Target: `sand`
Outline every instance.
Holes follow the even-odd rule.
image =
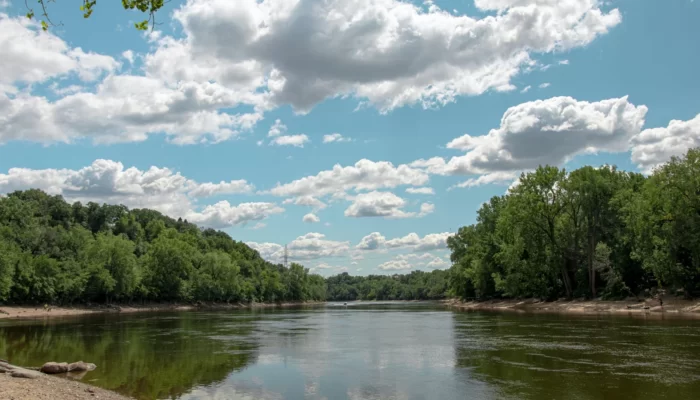
[[[11,377],[7,374],[0,373],[0,400],[79,400],[88,399],[117,400],[127,400],[132,398],[127,397],[102,389],[84,384],[80,382],[67,379],[55,376],[43,375],[36,379],[15,378]]]
[[[107,306],[103,305],[93,306],[60,307],[56,306],[8,306],[0,306],[0,319],[29,318],[66,317],[72,316],[100,313],[127,313],[161,311],[215,310],[254,308],[292,307],[296,306],[321,304],[318,302],[308,302],[306,303],[259,303],[245,304],[241,303],[233,304],[199,304],[195,305],[187,304],[156,304],[134,305],[115,305]]]
[[[680,298],[670,297],[663,300],[663,306],[655,299],[632,299],[617,301],[591,300],[561,300],[550,302],[545,302],[533,299],[521,300],[510,299],[506,300],[476,301],[463,302],[458,300],[449,300],[444,303],[450,307],[468,310],[506,311],[513,312],[542,312],[566,314],[627,314],[633,316],[639,315],[650,316],[669,316],[700,317],[700,300],[688,300]]]

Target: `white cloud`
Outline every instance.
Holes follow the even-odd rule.
[[[461,183],[451,186],[448,190],[456,188],[465,188],[491,184],[504,185],[509,185],[518,178],[519,174],[515,172],[496,172],[483,175],[476,178],[471,178]]]
[[[219,228],[244,224],[250,221],[258,221],[272,215],[285,211],[273,203],[245,203],[233,206],[226,201],[204,207],[200,213],[193,203],[195,198],[242,188],[248,185],[226,183],[220,184],[195,182],[167,168],[151,167],[147,170],[140,170],[134,167],[126,168],[122,163],[109,160],[95,160],[92,164],[79,170],[61,169],[51,169],[37,170],[22,168],[12,168],[5,174],[0,174],[0,193],[5,193],[33,188],[41,189],[51,194],[60,194],[70,201],[92,202],[114,204],[123,204],[131,208],[148,208],[157,210],[175,218],[181,217],[206,226]]]
[[[334,134],[324,135],[323,138],[323,143],[344,142],[348,142],[352,141],[352,139],[345,137],[344,137],[339,133],[332,133]]]
[[[385,236],[378,232],[374,232],[362,238],[360,242],[354,247],[359,250],[399,249],[404,248],[411,249],[415,251],[424,251],[443,250],[447,248],[447,238],[454,234],[448,232],[428,234],[421,238],[417,233],[410,233],[403,237],[396,238],[387,240]]]
[[[298,135],[293,135],[279,136],[275,137],[270,143],[271,145],[286,146],[304,147],[304,144],[309,142],[310,140],[307,135],[303,134],[296,134]]]
[[[128,61],[130,63],[128,64],[133,64],[134,60],[134,54],[132,50],[127,50],[123,52],[122,53],[122,57]]]
[[[401,254],[396,256],[391,260],[380,265],[379,269],[385,270],[394,269],[411,269],[421,267],[427,267],[431,269],[442,269],[450,266],[450,263],[443,258],[439,256],[428,253],[419,254],[415,253],[411,253],[407,254]]]
[[[74,74],[84,81],[94,81],[105,73],[113,72],[119,67],[119,63],[112,57],[84,51],[80,48],[72,48],[64,41],[50,32],[44,32],[36,21],[31,21],[24,17],[11,18],[6,14],[0,12],[0,49],[2,49],[2,61],[0,61],[0,91],[7,90],[12,85],[19,82],[26,83],[42,82],[54,77],[61,77]]]
[[[277,119],[273,125],[270,128],[268,132],[268,137],[275,137],[279,136],[287,131],[287,129],[286,125],[284,125],[280,119]]]
[[[272,0],[232,2],[225,0],[191,0],[174,12],[174,18],[182,24],[185,35],[182,39],[162,38],[150,64],[151,70],[172,76],[203,75],[229,85],[250,86],[267,91],[271,105],[290,104],[298,111],[306,111],[325,98],[348,95],[363,99],[385,111],[408,104],[419,103],[426,107],[444,104],[461,95],[477,95],[489,90],[512,90],[510,81],[531,59],[531,54],[546,53],[584,46],[621,22],[621,15],[617,9],[605,13],[596,0],[539,0],[536,7],[527,2],[477,1],[481,9],[499,9],[499,14],[480,19],[453,15],[434,4],[428,8],[395,0],[353,0],[334,2]]]
[[[406,192],[410,194],[417,194],[434,195],[435,193],[432,187],[420,187],[416,188],[412,187],[406,189]]]
[[[205,226],[219,229],[239,225],[244,225],[251,221],[259,221],[272,215],[284,212],[284,209],[273,203],[260,202],[242,203],[233,207],[228,201],[221,201],[215,204],[207,206],[200,212],[193,211],[186,214],[186,218],[191,222]]]
[[[376,250],[383,246],[386,241],[386,238],[378,232],[374,232],[362,238],[359,244],[355,246],[357,249],[364,250]]]
[[[90,138],[97,143],[140,141],[146,140],[149,134],[165,133],[174,144],[192,144],[204,141],[218,142],[232,138],[253,127],[262,116],[258,113],[234,114],[218,112],[218,108],[235,107],[238,103],[235,93],[217,83],[183,83],[176,86],[165,86],[162,82],[142,76],[110,75],[97,86],[94,93],[84,92],[71,94],[51,103],[47,98],[21,93],[12,97],[0,92],[0,143],[12,140],[22,140],[40,142],[70,142],[79,138]]]
[[[220,183],[203,183],[198,185],[195,189],[190,192],[190,195],[196,197],[208,197],[223,194],[231,194],[250,193],[256,188],[245,180],[233,180],[228,182],[221,181]]]
[[[667,162],[673,156],[681,156],[685,154],[688,149],[700,147],[700,113],[692,119],[687,121],[675,120],[671,120],[667,127],[653,128],[644,130],[638,135],[632,138],[631,143],[631,153],[632,160],[638,167],[646,172],[651,172],[652,169],[660,164]]]
[[[386,271],[395,270],[406,270],[414,268],[408,261],[404,260],[391,260],[378,265],[378,269]]]
[[[529,85],[525,87],[519,92],[522,93],[527,93],[531,88],[531,86]]]
[[[568,65],[570,64],[569,60],[565,60],[567,59],[563,60],[559,60],[561,61],[557,62],[561,65]]]
[[[288,256],[290,261],[297,261],[312,260],[327,257],[338,257],[347,255],[350,247],[349,242],[343,242],[328,240],[323,234],[311,232],[298,237],[288,244]],[[284,246],[276,243],[266,243],[246,242],[250,247],[258,251],[264,259],[274,263],[279,263],[283,260],[284,252]]]
[[[407,212],[401,209],[406,205],[405,200],[390,192],[383,192],[373,191],[371,192],[358,194],[351,205],[345,211],[344,215],[348,217],[353,217],[357,218],[364,217],[404,218],[417,217],[422,217],[434,211],[434,205],[429,203],[422,204],[418,213],[414,212]]]
[[[313,211],[318,211],[326,208],[327,204],[312,196],[301,196],[299,197],[284,199],[283,204],[292,204],[301,206],[305,206],[312,207]]]
[[[640,132],[647,110],[646,106],[633,106],[626,97],[595,102],[578,101],[569,97],[555,97],[551,99],[528,102],[509,108],[501,119],[501,126],[482,136],[465,135],[448,143],[446,147],[466,151],[465,155],[452,158],[448,161],[440,157],[415,161],[409,165],[414,168],[421,168],[430,173],[450,175],[478,175],[496,172],[509,172],[533,169],[540,165],[561,165],[578,154],[598,152],[623,152],[629,149],[628,141]]]
[[[82,51],[23,17],[12,18],[0,13],[0,48],[4,49],[0,69],[0,143],[16,140],[42,142],[71,142],[85,137],[99,143],[144,141],[151,134],[165,134],[173,144],[215,143],[235,138],[261,121],[265,112],[286,104],[304,113],[326,98],[352,96],[385,112],[411,103],[433,108],[450,102],[459,96],[484,94],[488,90],[502,91],[513,90],[512,78],[534,63],[532,55],[562,51],[586,45],[621,22],[619,10],[603,11],[596,0],[538,0],[536,8],[524,2],[478,1],[485,10],[497,5],[498,14],[477,19],[465,15],[455,16],[433,4],[430,8],[396,0],[356,0],[324,2],[313,0],[247,0],[233,3],[227,0],[189,0],[173,13],[174,20],[182,25],[183,36],[175,38],[156,31],[146,34],[152,50],[143,55],[142,75],[119,75],[120,63],[111,56]],[[98,81],[96,88],[74,93],[65,92],[55,101],[17,89],[23,85],[75,76],[84,81]],[[302,135],[293,135],[274,143],[301,146],[309,139]],[[120,57],[129,62],[136,56],[127,50]]]
[[[268,225],[265,223],[261,222],[257,222],[254,226],[249,229],[256,230],[257,230],[265,228]]]
[[[426,235],[422,238],[415,233],[410,233],[406,236],[385,241],[385,246],[388,248],[411,248],[415,251],[427,251],[443,249],[447,248],[447,238],[453,235],[450,233],[445,232]]]
[[[338,274],[340,274],[344,272],[348,272],[348,268],[344,266],[336,266],[321,262],[314,267],[310,268],[310,272],[315,273],[320,273],[327,276]]]
[[[385,188],[392,188],[402,185],[416,186],[425,184],[429,178],[425,172],[405,165],[394,166],[391,162],[383,161],[376,162],[364,159],[359,161],[353,166],[343,167],[337,164],[330,170],[320,172],[314,176],[308,176],[283,185],[279,184],[268,193],[278,196],[310,196],[319,197],[336,194],[343,194],[349,190],[361,191]]]
[[[541,84],[540,83],[539,88],[543,89],[549,87],[551,84],[547,82]]]
[[[304,215],[302,221],[308,223],[316,223],[320,222],[320,218],[314,214],[313,213],[309,213],[305,215]]]
[[[450,262],[442,258],[438,257],[437,257],[425,265],[428,267],[434,269],[441,269],[451,266]]]

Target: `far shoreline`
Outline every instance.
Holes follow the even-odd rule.
[[[543,301],[536,299],[504,299],[477,301],[462,301],[458,299],[443,300],[443,304],[450,308],[469,311],[478,311],[524,313],[533,314],[540,313],[570,315],[608,315],[638,317],[638,316],[700,318],[700,300],[694,299],[690,300],[673,297],[663,298],[663,306],[655,299],[597,300],[576,300],[562,299],[554,301]]]
[[[61,306],[49,306],[45,308],[41,305],[0,305],[0,320],[54,318],[87,315],[112,314],[125,314],[155,312],[223,310],[255,309],[260,308],[282,308],[319,305],[326,302],[285,302],[283,303],[200,303],[196,304],[178,303],[117,304],[112,304]]]
[[[554,301],[543,301],[536,299],[505,299],[464,301],[457,299],[429,300],[394,300],[398,302],[411,303],[425,301],[432,301],[451,309],[471,311],[506,312],[533,314],[542,313],[569,315],[586,315],[605,314],[621,316],[666,316],[700,318],[700,299],[689,300],[675,297],[665,299],[662,307],[656,299],[596,300],[561,299]],[[353,303],[360,300],[350,301],[258,303],[169,303],[76,305],[72,306],[52,306],[14,305],[0,306],[0,320],[56,318],[89,315],[112,314],[126,314],[156,312],[201,311],[260,309],[287,308],[310,306],[317,306],[325,304]],[[363,301],[364,303],[381,302],[383,301]]]

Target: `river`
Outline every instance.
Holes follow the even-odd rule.
[[[455,399],[697,399],[700,392],[700,320],[471,312],[451,311],[434,303],[355,303],[331,304],[294,309],[94,315],[59,319],[13,321],[0,321],[0,355],[19,365],[38,366],[47,361],[84,361],[98,364],[98,368],[81,378],[86,382],[141,399],[328,399],[332,400],[379,399],[444,400]]]

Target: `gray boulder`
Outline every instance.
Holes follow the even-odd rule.
[[[47,362],[41,367],[40,371],[47,374],[55,374],[64,373],[68,372],[68,364],[64,362],[62,363],[51,362]]]
[[[91,371],[95,369],[97,365],[89,363],[86,363],[82,361],[78,361],[67,365],[67,372],[78,372]]]
[[[11,371],[10,374],[11,377],[18,378],[35,379],[41,377],[42,375],[40,372],[21,368],[16,368]]]

